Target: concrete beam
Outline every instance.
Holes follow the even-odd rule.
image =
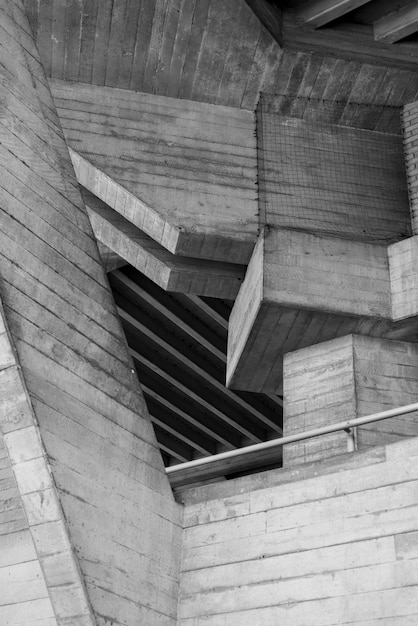
[[[401,302],[395,305],[395,315],[392,308],[395,296],[391,291],[396,289],[397,269],[401,264],[405,246],[415,245],[411,238],[392,246],[390,266],[387,246],[345,240],[304,232],[270,228],[261,235],[230,317],[228,344],[227,384],[232,387],[260,392],[280,393],[282,381],[282,360],[285,353],[351,333],[375,337],[397,338],[415,341],[415,308],[402,311],[402,301],[416,301],[414,281],[399,287]]]
[[[247,111],[97,86],[50,81],[66,139],[73,150],[73,163],[80,183],[173,254],[237,263],[248,263],[256,239],[258,225],[256,137],[254,113]]]
[[[311,0],[311,1],[304,3],[301,8],[297,10],[296,14],[298,18],[311,25],[317,28],[326,24],[368,3],[371,0]]]
[[[418,31],[418,8],[417,4],[414,0],[405,6],[403,6],[377,20],[373,25],[375,40],[384,42],[390,44],[394,43]]]
[[[100,200],[91,194],[84,192],[83,195],[96,239],[109,248],[118,256],[149,278],[164,290],[168,291],[199,295],[218,298],[235,299],[244,278],[245,266],[191,258],[174,255],[161,246],[131,223]]]

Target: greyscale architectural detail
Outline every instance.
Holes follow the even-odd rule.
[[[418,1],[407,0],[0,0],[0,626],[416,626],[418,622],[418,99]]]

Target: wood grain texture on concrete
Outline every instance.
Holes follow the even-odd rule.
[[[59,494],[53,476],[50,462],[40,434],[40,430],[25,383],[0,300],[0,337],[1,351],[0,374],[0,477],[0,543],[1,547],[0,568],[0,621],[11,626],[38,622],[39,626],[56,626],[66,623],[79,623],[84,626],[96,626],[78,560],[72,547],[68,526],[60,502]]]
[[[21,462],[25,497],[36,514],[38,503],[45,516],[55,507],[47,492],[40,506],[36,484],[44,478],[46,491],[54,481],[67,524],[72,547],[78,559],[94,617],[99,626],[112,622],[130,626],[142,622],[155,626],[175,624],[176,614],[181,512],[174,501],[107,280],[87,213],[83,203],[55,108],[21,2],[0,1],[0,45],[2,98],[0,122],[0,289],[6,317],[52,474],[43,472],[38,458]],[[13,430],[18,422],[21,429],[31,426],[25,402],[11,396],[6,408]],[[51,556],[62,539],[53,521],[36,525],[46,554]],[[79,598],[69,585],[63,612],[56,616],[61,620]],[[70,570],[50,560],[52,577],[70,576]],[[81,618],[71,623],[85,624]]]
[[[417,42],[407,41],[393,45],[374,41],[372,29],[364,24],[340,25],[314,30],[295,16],[292,10],[284,12],[284,51],[278,45],[249,8],[256,5],[269,8],[269,0],[230,0],[227,4],[222,0],[144,0],[132,4],[125,0],[118,0],[117,9],[112,11],[112,0],[92,0],[82,8],[77,4],[67,4],[66,0],[54,0],[45,4],[32,0],[24,0],[47,75],[55,78],[133,90],[254,110],[260,92],[293,93],[298,92],[312,89],[312,97],[325,91],[334,93],[335,86],[339,82],[339,92],[353,102],[362,101],[383,103],[405,98],[416,83]],[[391,0],[384,5],[396,3]],[[332,5],[348,4],[339,2]]]
[[[56,0],[45,5],[33,0],[24,0],[47,75],[56,78],[144,92],[235,107],[254,109],[260,92],[272,79],[282,53],[277,44],[243,0],[172,0],[144,0],[133,3],[126,0],[118,0],[116,11],[112,0],[93,0],[82,7],[77,4],[67,4],[66,0]]]
[[[395,10],[385,15],[375,22],[373,26],[375,40],[391,44],[403,39],[416,32],[418,24],[418,8],[414,2],[409,2],[404,6],[397,6]]]
[[[281,393],[283,354],[291,351],[352,333],[363,335],[416,342],[415,316],[393,317],[388,253],[387,246],[338,238],[301,231],[269,227],[260,237],[230,317],[229,325],[227,383],[232,387],[272,393]]]
[[[237,295],[245,274],[245,266],[236,264],[192,258],[174,255],[122,216],[89,192],[85,191],[83,196],[96,239],[158,285],[167,291],[233,300]]]
[[[370,451],[347,454],[335,460],[331,472],[328,459],[290,470],[282,469],[183,491],[180,497],[185,504],[181,589],[179,608],[179,625],[184,626],[249,626],[255,623],[272,626],[282,623],[298,626],[330,626],[338,623],[356,626],[412,626],[418,619],[418,572],[416,518],[418,503],[418,439],[411,439],[375,448],[372,459]]]
[[[413,403],[416,398],[416,384],[418,372],[418,345],[404,342],[379,339],[354,335],[346,336],[289,353],[284,358],[284,435],[291,435],[327,425]],[[283,463],[286,467],[348,452],[348,441],[346,433],[339,432],[288,445],[283,449]],[[418,434],[417,413],[402,416],[358,427],[355,434],[356,449],[393,442],[401,438]]]
[[[283,46],[290,53],[304,53],[329,55],[334,59],[344,59],[349,62],[358,61],[362,64],[361,73],[370,75],[373,93],[375,88],[379,91],[381,77],[385,70],[406,71],[416,72],[417,54],[417,48],[414,42],[405,41],[399,43],[395,46],[389,43],[374,40],[371,26],[366,24],[345,23],[342,29],[338,23],[323,29],[314,29],[308,25],[301,25],[301,20],[291,11],[284,13],[283,26]],[[358,84],[356,75],[352,91],[356,91]],[[373,94],[365,94],[366,99],[373,98]]]
[[[253,112],[114,89],[51,81],[51,87],[68,144],[97,170],[95,175],[76,166],[76,172],[80,183],[173,253],[239,263],[248,262],[257,235],[258,221],[255,121]]]

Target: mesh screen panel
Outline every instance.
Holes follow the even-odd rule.
[[[402,139],[399,129],[399,109],[392,107],[375,107],[297,98],[262,96],[257,111],[260,210],[262,223],[282,227],[300,229],[353,239],[379,242],[394,241],[410,236],[411,228]],[[391,132],[373,131],[370,126],[381,125],[384,118]]]

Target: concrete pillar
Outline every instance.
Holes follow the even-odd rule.
[[[416,402],[418,374],[418,345],[399,341],[392,341],[352,335],[343,337],[292,352],[284,356],[284,436],[291,435],[327,425]],[[346,453],[349,449],[347,434],[342,431],[302,442],[286,445],[283,454],[283,463],[285,467]],[[360,448],[392,442],[406,436],[418,435],[418,415],[412,414],[357,428],[355,448]]]

